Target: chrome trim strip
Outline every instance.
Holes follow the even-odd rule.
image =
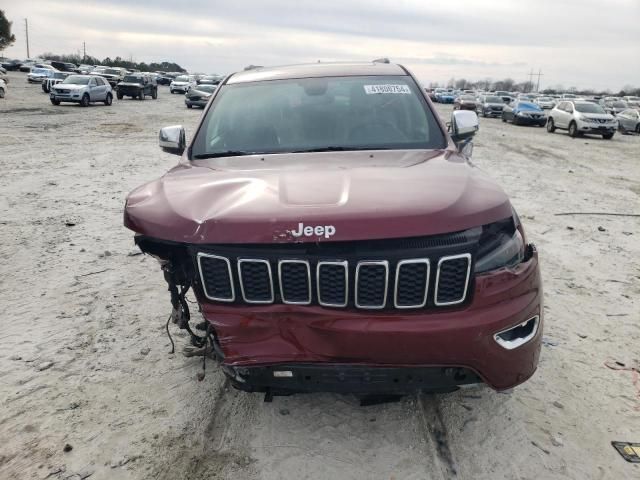
[[[355,288],[355,305],[357,308],[368,309],[381,309],[385,308],[387,299],[388,289],[389,266],[389,262],[385,260],[381,261],[362,261],[358,262],[356,269]],[[364,306],[359,304],[358,299],[358,289],[359,271],[362,266],[378,266],[381,265],[385,267],[385,283],[383,301],[382,305]]]
[[[204,252],[198,252],[197,257],[198,266],[200,278],[204,293],[207,299],[224,302],[235,302],[235,295],[234,280],[233,278],[231,264],[228,258],[216,255],[203,253]],[[220,297],[210,296],[207,291],[206,287],[206,283],[202,274],[201,258],[203,257],[217,259],[225,261],[227,265],[228,272],[231,290],[231,298]]]
[[[312,298],[312,292],[310,266],[309,262],[305,260],[278,260],[278,276],[280,292],[281,299],[284,304],[299,305],[307,305],[311,304]],[[287,263],[294,264],[302,264],[306,266],[307,274],[307,283],[308,301],[302,302],[287,301],[285,298],[282,282],[282,265]]]
[[[463,302],[466,298],[469,282],[471,263],[471,254],[469,253],[462,254],[442,257],[439,259],[437,271],[434,298],[434,304],[437,306],[446,306],[459,304]],[[458,300],[447,302],[438,302],[438,292],[440,276],[441,266],[444,262],[452,260],[458,259],[461,258],[467,258],[467,272],[464,289],[462,297]]]
[[[264,259],[238,258],[237,262],[237,266],[240,286],[243,299],[246,303],[257,304],[269,304],[274,302],[274,290],[272,274],[270,262]],[[269,276],[269,282],[271,293],[270,299],[266,300],[250,300],[246,297],[243,283],[241,265],[244,263],[262,263],[266,264]]]
[[[329,307],[345,307],[348,305],[349,297],[349,282],[348,261],[318,261],[316,268],[316,279],[317,293],[318,301],[319,305]],[[342,304],[334,304],[322,301],[321,293],[320,288],[320,270],[323,265],[337,265],[343,267],[344,271],[345,286],[345,290],[344,294],[345,302]]]
[[[508,350],[512,350],[521,346],[530,341],[537,333],[539,326],[539,315],[536,315],[517,325],[512,326],[497,333],[493,336],[495,341],[502,347]],[[505,340],[499,337],[502,334],[514,329],[525,325],[533,320],[534,321],[534,325],[531,333],[523,337],[518,338],[514,340]]]
[[[400,309],[421,308],[425,306],[427,302],[430,276],[430,260],[427,258],[420,258],[418,259],[411,259],[399,261],[396,268],[394,291],[394,307]],[[406,264],[415,264],[420,263],[426,264],[427,267],[426,278],[423,301],[419,304],[413,305],[398,305],[398,285],[401,267]]]

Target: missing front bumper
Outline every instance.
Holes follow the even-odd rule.
[[[318,392],[347,393],[359,395],[382,395],[386,394],[403,395],[419,392],[436,392],[441,393],[454,391],[463,385],[482,383],[481,378],[472,370],[461,367],[386,367],[334,364],[327,365],[295,364],[281,364],[269,366],[235,367],[224,366],[224,370],[235,388],[249,392],[267,392],[273,395],[287,395],[295,393]]]

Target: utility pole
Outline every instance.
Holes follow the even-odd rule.
[[[25,25],[26,39],[27,57],[28,58],[30,58],[29,44],[28,25],[28,21],[26,18],[24,19]]]
[[[83,63],[86,63],[86,42],[83,41]]]
[[[541,73],[541,69],[539,69],[539,71],[537,75],[537,83],[536,92],[539,92],[540,84],[540,77],[545,75]]]

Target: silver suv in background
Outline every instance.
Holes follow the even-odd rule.
[[[501,117],[503,110],[505,104],[501,96],[493,95],[480,95],[478,99],[477,113],[485,117]]]
[[[571,100],[559,101],[559,104],[550,111],[547,121],[547,132],[552,133],[557,129],[566,129],[571,137],[576,137],[584,133],[600,135],[605,139],[611,139],[614,135],[618,127],[618,123],[614,116],[608,113],[599,105],[587,101]]]
[[[112,88],[107,80],[101,76],[79,75],[71,75],[62,82],[51,87],[50,100],[53,105],[58,105],[62,102],[66,102],[79,103],[83,108],[94,102],[102,102],[108,106],[112,104],[113,97]]]
[[[176,92],[186,93],[192,88],[197,86],[197,83],[195,77],[191,75],[179,75],[171,82],[169,86],[171,95]]]

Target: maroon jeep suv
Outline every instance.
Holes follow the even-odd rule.
[[[171,295],[173,321],[190,332],[193,344],[212,349],[231,383],[238,389],[271,395],[316,391],[347,392],[363,395],[406,394],[418,391],[451,391],[468,384],[485,383],[497,390],[509,389],[531,377],[538,364],[543,324],[542,289],[536,248],[528,242],[519,219],[503,190],[468,160],[478,123],[475,112],[455,111],[447,128],[440,120],[423,89],[404,66],[377,62],[357,64],[317,64],[254,69],[228,76],[211,97],[192,139],[187,143],[182,126],[166,127],[160,131],[160,147],[181,156],[179,163],[165,175],[132,191],[125,202],[124,225],[135,232],[136,245],[159,260]],[[191,327],[187,293],[195,294],[204,321]]]

